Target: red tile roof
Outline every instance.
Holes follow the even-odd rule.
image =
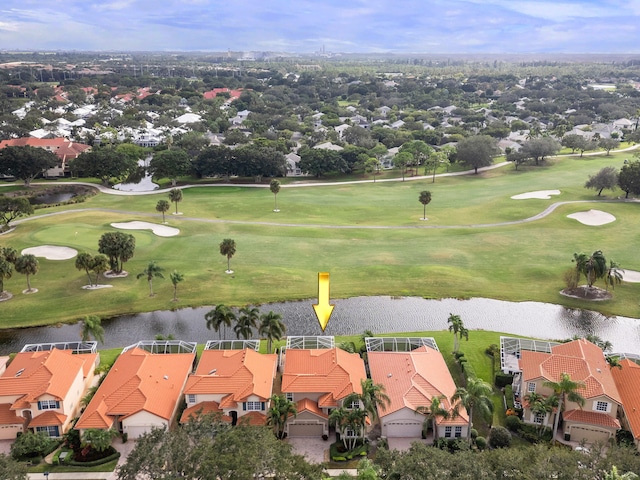
[[[372,379],[374,383],[384,385],[385,391],[391,402],[388,408],[381,407],[380,416],[388,415],[404,408],[408,408],[415,411],[419,407],[430,407],[433,397],[444,396],[442,407],[453,412],[453,406],[449,401],[457,389],[441,353],[431,348],[424,346],[409,352],[368,352],[368,359]],[[468,417],[464,408],[460,408],[458,417],[446,421],[447,424],[468,424]]]
[[[195,353],[153,354],[137,347],[129,350],[119,356],[76,425],[77,429],[98,428],[111,428],[115,415],[125,418],[141,411],[145,411],[169,421],[181,396],[184,384],[193,364]]]
[[[573,381],[585,383],[585,388],[580,389],[579,393],[586,399],[604,395],[619,403],[622,403],[607,361],[601,349],[587,340],[581,339],[551,347],[552,353],[534,352],[523,350],[521,355],[520,364],[524,382],[540,379],[547,381],[558,382],[563,373],[568,374]]]
[[[225,421],[231,421],[231,417],[222,415],[223,411],[219,406],[218,402],[212,401],[204,401],[206,402],[201,402],[190,407],[185,409],[180,419],[180,423],[186,423],[191,416],[195,417],[199,415],[205,415],[211,413],[219,413],[221,416],[220,418]]]
[[[73,142],[65,138],[42,139],[31,137],[21,137],[23,138],[12,139],[0,141],[0,150],[8,146],[29,146],[43,148],[53,152],[62,160],[64,161],[76,158],[83,152],[91,148],[89,145]]]
[[[297,414],[304,412],[310,412],[318,416],[326,419],[329,416],[323,412],[319,407],[317,403],[309,399],[306,398],[296,402],[296,408]],[[293,417],[293,413],[288,416]]]
[[[625,415],[629,423],[631,431],[635,438],[640,440],[640,366],[632,361],[627,359],[619,361],[623,368],[612,368],[611,372],[621,397]]]
[[[215,88],[209,91],[203,93],[203,99],[211,99],[215,98],[218,94],[223,93],[229,93],[231,100],[234,100],[240,97],[242,93],[242,90],[231,90],[227,88]]]
[[[221,407],[235,407],[236,403],[244,401],[251,395],[255,395],[264,401],[271,397],[273,382],[277,366],[277,355],[272,354],[264,355],[249,349],[242,350],[204,350],[195,373],[188,378],[184,394],[228,394],[221,402]]]
[[[252,411],[242,416],[238,417],[237,423],[239,424],[255,426],[265,426],[267,423],[267,418],[265,414],[256,411]]]
[[[618,420],[607,414],[578,409],[563,412],[563,421],[567,421],[593,425],[606,427],[620,429],[620,424]]]
[[[0,404],[0,425],[21,425],[25,422],[25,418],[17,416],[15,410],[12,409],[12,404],[8,403]]]
[[[60,426],[64,424],[68,418],[67,415],[62,414],[58,412],[49,410],[33,418],[29,424],[29,427]]]
[[[13,404],[12,409],[28,408],[43,395],[49,395],[60,401],[65,398],[79,372],[86,378],[87,366],[94,367],[98,354],[73,354],[68,350],[53,349],[49,351],[27,352],[18,353],[0,378],[0,396],[20,396]]]
[[[313,393],[325,393],[320,398],[318,405],[326,407],[337,407],[337,401],[344,398],[352,393],[362,393],[360,381],[366,378],[364,363],[358,354],[349,353],[338,348],[305,350],[301,349],[287,349],[281,388],[282,392]]]

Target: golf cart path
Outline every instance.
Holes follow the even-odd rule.
[[[582,200],[555,202],[536,215],[523,219],[510,221],[480,224],[445,225],[345,225],[290,223],[213,219],[195,217],[181,216],[179,220],[215,224],[254,225],[260,226],[338,229],[394,229],[398,230],[409,229],[445,229],[478,228],[496,227],[516,225],[532,222],[543,218],[551,214],[559,207],[564,205],[586,203],[640,203],[637,199],[609,199],[607,200]],[[82,208],[33,216],[13,221],[14,225],[42,218],[85,212],[99,212],[150,217],[161,219],[162,215],[149,213],[115,209],[93,208]]]

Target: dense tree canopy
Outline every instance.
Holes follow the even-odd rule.
[[[477,174],[478,168],[488,166],[493,163],[493,157],[499,153],[496,140],[492,137],[487,135],[476,135],[464,139],[459,142],[457,146],[457,158],[459,162],[474,169]]]
[[[299,168],[303,171],[318,177],[331,172],[343,172],[346,168],[346,163],[338,152],[332,150],[309,148],[302,148],[299,153],[301,158],[298,164]]]
[[[11,176],[24,181],[25,186],[30,186],[31,181],[38,176],[43,174],[47,169],[55,167],[59,162],[58,157],[53,153],[45,149],[29,146],[11,146],[0,149],[0,174]]]
[[[155,178],[170,178],[172,186],[176,185],[177,177],[183,176],[189,174],[192,169],[191,160],[187,152],[181,149],[174,149],[170,150],[165,150],[154,153],[149,165],[149,173]]]
[[[99,149],[82,153],[77,158],[70,162],[70,168],[77,175],[97,178],[101,180],[104,185],[108,185],[110,180],[113,179],[117,182],[123,181],[130,175],[136,172],[138,168],[137,161],[113,148],[106,147]]]
[[[108,232],[103,234],[99,240],[99,252],[107,256],[113,273],[120,274],[123,270],[123,264],[133,257],[135,248],[135,238],[132,234],[128,234],[121,232]]]
[[[33,207],[27,199],[23,197],[11,198],[13,197],[0,196],[0,220],[6,229],[10,226],[10,222],[17,218],[33,214],[34,210]],[[2,225],[0,225],[0,230],[2,229]]]
[[[625,198],[628,198],[629,193],[636,195],[640,194],[640,160],[636,160],[623,165],[619,173],[618,180],[618,184],[622,190],[626,192]]]
[[[585,188],[597,190],[599,197],[604,189],[615,190],[618,185],[618,170],[614,167],[609,166],[603,168],[593,176],[590,176],[585,184]]]

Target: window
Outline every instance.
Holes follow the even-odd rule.
[[[445,429],[445,438],[451,438],[452,436],[452,427],[450,426],[446,426]]]
[[[356,409],[360,408],[360,401],[358,400],[354,400],[347,405],[346,406],[347,409]]]
[[[357,437],[358,435],[356,431],[350,427],[345,427],[342,433],[344,437],[353,438],[353,437]]]
[[[535,392],[536,388],[536,386],[535,382],[528,382],[527,389],[528,392]]]
[[[289,392],[288,391],[285,395],[286,400],[291,401],[293,401],[294,397],[293,393]]]
[[[247,401],[245,405],[245,410],[250,411],[256,411],[263,410],[263,406],[262,408],[263,403],[258,401]]]
[[[461,438],[462,434],[462,427],[460,426],[456,426],[455,429],[455,437],[457,438]]]
[[[193,404],[196,403],[196,395],[194,394],[188,394],[187,397],[187,403]]]
[[[57,426],[43,426],[41,427],[36,427],[36,431],[39,432],[45,432],[50,437],[59,437],[59,427]]]
[[[38,409],[41,410],[45,410],[56,409],[60,408],[60,406],[59,401],[53,400],[45,400],[41,401],[38,401]]]
[[[533,416],[533,422],[540,425],[542,424],[546,415],[542,413],[535,413]]]
[[[599,402],[596,402],[596,406],[595,410],[601,412],[607,412],[608,410],[608,406],[609,406],[608,402],[601,401],[597,401]]]

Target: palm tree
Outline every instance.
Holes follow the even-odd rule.
[[[267,424],[273,427],[275,435],[281,440],[284,436],[285,427],[289,416],[297,416],[297,411],[296,404],[292,401],[288,400],[284,395],[277,395],[273,394],[270,400],[270,407],[267,413]]]
[[[378,417],[378,408],[385,408],[390,406],[391,401],[388,395],[386,395],[384,385],[380,384],[374,384],[372,379],[361,379],[361,394],[353,393],[349,395],[345,398],[344,403],[348,405],[355,401],[360,401],[362,404],[365,412],[372,420],[376,420]]]
[[[92,278],[90,274],[91,269],[93,265],[93,255],[86,252],[81,252],[76,256],[75,263],[75,268],[79,270],[85,270],[89,280],[89,286],[91,287],[93,284]]]
[[[431,194],[430,192],[425,190],[425,191],[420,192],[419,199],[420,203],[423,204],[423,216],[422,220],[426,220],[426,205],[430,204],[431,198]]]
[[[81,333],[81,337],[82,341],[90,341],[91,337],[93,337],[97,341],[104,344],[104,329],[101,324],[101,320],[100,317],[93,315],[89,315],[85,317]]]
[[[489,418],[493,411],[493,404],[490,397],[492,393],[492,388],[490,384],[476,377],[469,377],[467,383],[467,387],[458,387],[451,399],[451,403],[454,404],[456,409],[461,405],[467,410],[469,418],[469,426],[467,430],[467,439],[471,444],[471,429],[473,425],[473,420],[474,410],[484,418]]]
[[[95,285],[97,285],[99,280],[99,276],[105,272],[109,270],[110,266],[108,257],[102,254],[98,254],[93,257],[91,267],[92,272],[96,274],[95,281]]]
[[[219,246],[220,250],[220,254],[227,257],[228,267],[225,273],[229,274],[234,272],[230,268],[230,260],[236,252],[236,245],[234,239],[224,239]]]
[[[347,450],[354,450],[357,439],[364,430],[366,416],[366,412],[358,408],[354,409],[349,409],[342,407],[332,410],[328,418],[330,425],[334,425],[339,432],[344,445]],[[355,435],[346,435],[346,431],[352,431]]]
[[[622,283],[623,277],[623,270],[620,269],[620,265],[616,262],[612,260],[610,260],[609,266],[606,273],[604,277],[605,283],[608,290],[608,285],[611,285],[612,289],[615,289],[615,284],[619,284]]]
[[[174,293],[173,300],[174,302],[178,300],[177,295],[177,285],[184,280],[184,275],[180,273],[176,270],[174,270],[174,271],[170,273],[170,279],[174,288]]]
[[[11,279],[13,271],[13,267],[11,263],[1,256],[0,257],[0,296],[4,291],[4,279]]]
[[[277,194],[279,193],[280,189],[280,183],[278,180],[274,179],[270,181],[270,190],[274,195],[274,212],[279,212],[279,210],[277,206]]]
[[[147,266],[144,271],[138,274],[137,277],[139,279],[143,277],[146,277],[149,284],[150,297],[154,296],[152,285],[153,278],[163,278],[164,280],[164,275],[162,273],[163,269],[159,266],[157,264],[155,261],[151,261]]]
[[[459,340],[464,337],[468,342],[468,337],[469,333],[467,329],[466,329],[460,316],[456,315],[450,313],[447,321],[449,324],[449,331],[453,332],[454,336],[454,352],[457,352],[459,347]]]
[[[94,451],[102,452],[108,449],[111,445],[112,440],[118,435],[117,431],[113,429],[108,430],[95,428],[91,428],[84,431],[82,435],[82,446],[90,446]]]
[[[589,256],[583,253],[574,253],[574,259],[573,260],[576,264],[576,269],[578,276],[578,282],[580,274],[584,275],[588,283],[588,287],[592,287],[594,282],[598,279],[604,277],[608,272],[606,260],[601,250],[597,250]]]
[[[273,340],[280,340],[286,331],[286,327],[282,321],[282,315],[269,310],[268,314],[263,314],[259,317],[261,322],[258,329],[259,336],[267,336],[267,353],[271,353]]]
[[[246,306],[240,309],[239,312],[240,314],[234,327],[234,331],[238,340],[241,336],[245,339],[250,338],[253,334],[253,329],[257,327],[257,322],[260,317],[258,308]]]
[[[208,329],[213,329],[218,333],[222,326],[223,332],[223,340],[226,340],[226,327],[230,327],[232,323],[237,318],[231,309],[223,304],[219,304],[205,315],[206,324]]]
[[[164,200],[159,200],[156,205],[155,210],[162,213],[162,219],[163,223],[167,223],[165,221],[165,212],[167,212],[168,211],[170,207],[170,203],[168,201]]]
[[[585,384],[582,382],[576,382],[571,380],[570,375],[566,373],[562,373],[558,382],[547,381],[543,383],[544,386],[552,389],[558,398],[558,406],[556,415],[554,420],[553,437],[551,437],[555,440],[558,428],[560,415],[566,405],[567,400],[576,403],[581,407],[584,406],[585,400],[578,392],[579,389],[585,388]]]
[[[27,287],[26,293],[34,292],[30,284],[30,275],[36,275],[39,270],[39,263],[35,255],[31,254],[25,254],[27,255],[22,255],[16,259],[15,265],[15,270],[19,273],[26,275],[27,283]]]
[[[176,188],[172,188],[169,192],[169,199],[170,201],[175,203],[176,207],[175,215],[179,214],[178,209],[178,204],[183,198],[183,194],[181,189]]]
[[[446,396],[441,395],[439,396],[433,396],[429,406],[420,406],[416,408],[417,412],[425,415],[424,425],[428,427],[430,425],[434,434],[434,439],[437,438],[437,428],[436,423],[438,418],[448,419],[451,415],[449,411],[443,407],[443,401],[446,400]],[[427,428],[423,427],[423,429],[426,433]]]

